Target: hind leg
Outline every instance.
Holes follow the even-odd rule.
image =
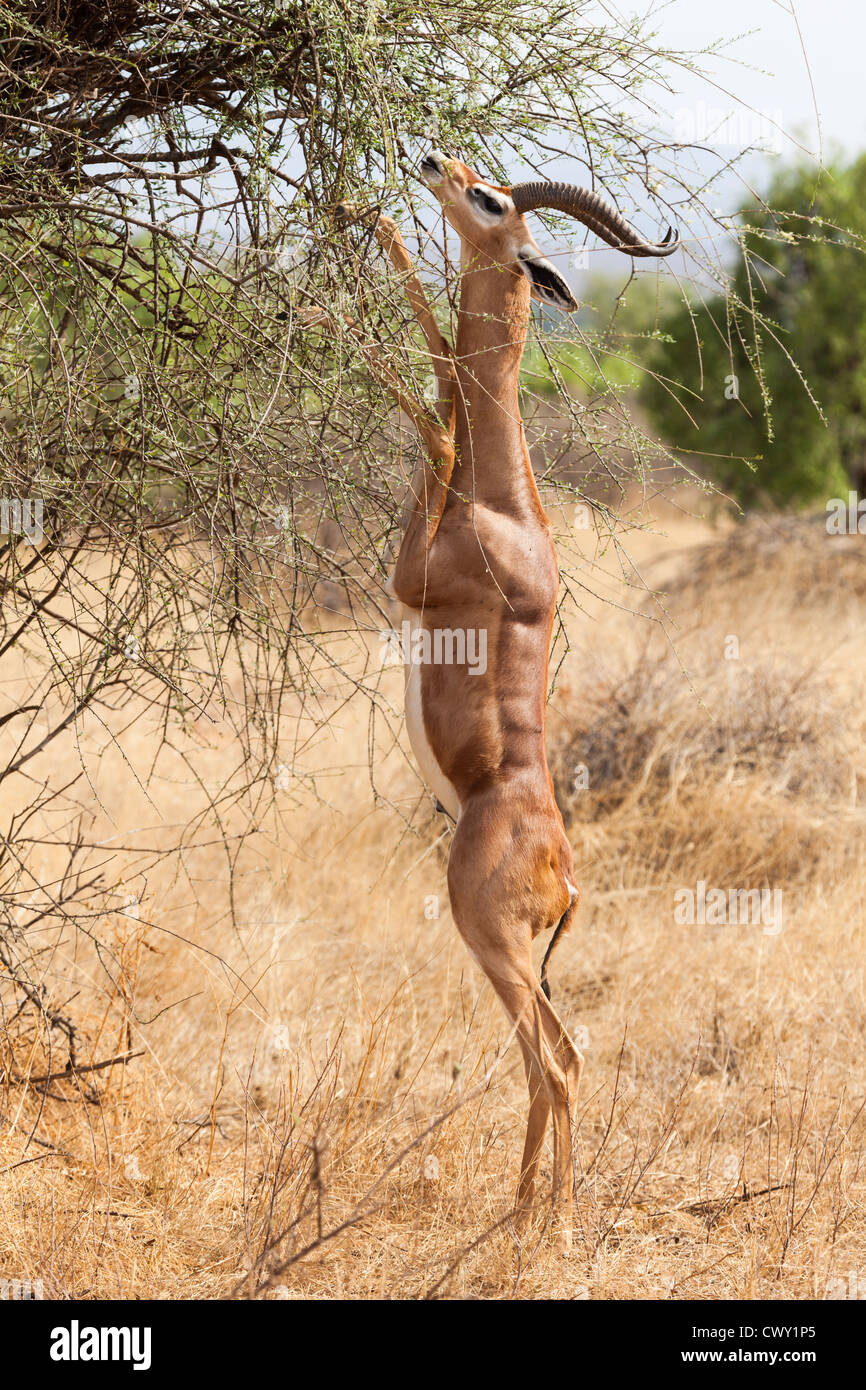
[[[555,1011],[543,993],[533,971],[528,932],[525,952],[520,960],[513,952],[505,961],[501,952],[488,943],[486,951],[471,928],[466,936],[475,936],[473,950],[500,998],[521,1042],[531,1054],[530,1109],[518,1202],[535,1177],[548,1113],[552,1114],[554,1155],[552,1181],[552,1198],[557,1213],[563,1248],[570,1249],[573,1200],[572,1153],[574,1132],[573,1121],[582,1059],[568,1037]],[[533,1096],[533,1081],[537,1073],[541,1090]]]
[[[463,938],[496,991],[530,1061],[528,1067],[530,1110],[517,1204],[525,1205],[533,1187],[548,1117],[552,1111],[554,1136],[553,1200],[561,1217],[561,1245],[570,1248],[573,1198],[572,1156],[574,1112],[582,1060],[535,976],[531,956],[531,933],[528,927],[510,925],[496,912],[482,921],[453,902],[455,920]]]
[[[531,1046],[538,1061],[552,1114],[553,1126],[553,1151],[552,1198],[559,1220],[561,1247],[567,1251],[571,1246],[573,1203],[573,1178],[572,1161],[575,1133],[575,1116],[579,1084],[583,1060],[564,1028],[556,1012],[533,977],[534,994],[532,1003]]]
[[[517,1199],[517,1205],[521,1215],[526,1215],[531,1207],[539,1162],[550,1115],[551,1103],[541,1070],[529,1045],[520,1037],[530,1101],[526,1137],[522,1160]]]
[[[551,1007],[551,1012],[559,1030],[559,1039],[555,1049],[564,1083],[560,1095],[560,1114],[554,1118],[554,1158],[553,1189],[554,1201],[561,1192],[564,1215],[562,1246],[567,1251],[571,1246],[574,1183],[573,1160],[578,1095],[584,1060]]]

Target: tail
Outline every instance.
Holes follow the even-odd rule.
[[[550,988],[547,978],[547,970],[549,961],[555,947],[561,935],[570,928],[572,919],[576,912],[579,900],[579,890],[570,883],[568,883],[570,902],[555,928],[542,962],[540,977],[541,989],[549,1002],[551,998]]]

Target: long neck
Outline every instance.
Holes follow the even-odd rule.
[[[451,484],[459,493],[504,510],[517,509],[522,502],[540,506],[527,454],[519,408],[518,377],[530,314],[530,292],[527,280],[517,267],[503,267],[487,264],[463,269],[456,349],[458,383],[455,431],[458,458]]]

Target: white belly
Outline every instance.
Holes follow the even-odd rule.
[[[404,668],[406,676],[405,695],[404,699],[406,727],[412,750],[424,781],[445,809],[457,821],[460,811],[460,803],[454,786],[441,770],[428,740],[423,719],[421,680],[422,665],[409,662]],[[414,610],[407,608],[403,612],[411,624],[413,633],[420,624],[420,618]]]

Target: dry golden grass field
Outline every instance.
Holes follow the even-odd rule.
[[[466,953],[449,916],[445,876],[448,835],[408,759],[398,716],[371,724],[369,701],[323,669],[318,732],[307,708],[284,713],[286,761],[309,775],[280,786],[235,862],[235,902],[226,898],[233,820],[207,820],[205,791],[226,779],[237,757],[230,723],[201,721],[171,732],[170,747],[152,767],[156,730],[148,712],[126,710],[113,731],[88,718],[27,771],[57,781],[85,766],[92,800],[88,837],[105,845],[118,910],[99,902],[75,936],[45,922],[42,959],[47,990],[79,1023],[79,1067],[132,1052],[126,1064],[39,1081],[67,1064],[24,1013],[4,1034],[0,1095],[0,1278],[43,1280],[46,1297],[150,1298],[812,1299],[866,1296],[866,782],[866,539],[827,536],[821,519],[696,520],[667,503],[619,549],[555,516],[561,554],[577,578],[548,721],[548,747],[584,895],[576,926],[552,958],[552,995],[586,1057],[576,1154],[577,1217],[573,1255],[561,1257],[543,1218],[519,1239],[507,1218],[518,1174],[526,1105],[521,1059],[496,1000]],[[782,919],[774,924],[687,925],[675,920],[675,893],[701,883],[724,890],[781,889]],[[185,834],[182,852],[145,881],[135,876],[140,850]],[[380,694],[400,711],[402,674],[386,668]],[[345,668],[365,645],[346,633]]]

